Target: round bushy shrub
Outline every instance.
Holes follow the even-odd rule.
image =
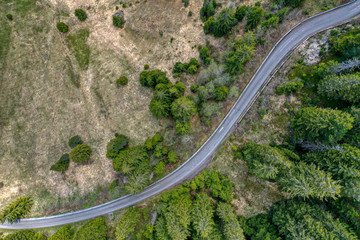
[[[81,136],[76,135],[69,139],[68,145],[72,148],[76,147],[78,145],[83,143],[83,142],[80,137]]]
[[[123,86],[127,85],[128,81],[128,78],[125,76],[121,76],[120,78],[116,80],[117,87],[118,86]]]
[[[148,70],[149,69],[149,65],[147,64],[145,65],[144,66],[144,70]]]
[[[81,21],[85,21],[87,18],[87,16],[86,12],[82,9],[76,9],[75,12],[75,16]]]
[[[217,101],[221,101],[226,99],[227,95],[229,94],[229,90],[228,87],[224,86],[222,86],[215,89],[215,98]]]
[[[11,14],[7,14],[6,16],[8,20],[12,21],[13,19],[13,15]]]
[[[116,158],[120,151],[128,146],[129,138],[124,135],[116,133],[115,136],[115,138],[111,139],[107,145],[107,150],[106,157],[112,159]]]
[[[190,89],[192,91],[190,92],[196,93],[199,87],[200,86],[195,84],[193,85],[192,85]]]
[[[65,33],[69,31],[69,29],[68,25],[62,22],[58,22],[60,23],[57,23],[57,28],[60,32]]]
[[[70,160],[76,163],[84,163],[88,161],[92,153],[92,152],[91,148],[87,145],[83,144],[79,144],[71,151],[70,156]]]
[[[125,22],[123,17],[115,16],[113,16],[113,24],[114,26],[119,28],[123,28],[123,26]]]

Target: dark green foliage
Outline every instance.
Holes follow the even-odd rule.
[[[170,82],[168,78],[166,77],[166,73],[159,70],[155,70],[151,71],[143,71],[140,75],[140,79],[139,79],[142,86],[153,88],[155,88],[156,85],[160,83],[166,84]]]
[[[33,205],[33,200],[29,197],[21,197],[11,203],[2,210],[0,214],[0,222],[3,223],[7,221],[10,223],[16,222],[18,219],[22,218],[27,215],[30,211]]]
[[[117,86],[123,86],[127,85],[128,81],[128,78],[127,77],[123,75],[124,76],[122,76],[118,79],[116,81]]]
[[[251,59],[252,56],[255,52],[255,46],[256,42],[255,35],[251,32],[249,32],[245,34],[243,38],[236,42],[234,46],[234,51],[230,52],[228,52],[225,56],[225,61],[226,71],[231,74],[233,75],[241,73],[243,69],[244,64]]]
[[[169,117],[170,113],[170,105],[168,102],[164,101],[160,101],[153,98],[150,103],[149,108],[152,113],[155,117],[159,119],[161,118],[165,118]],[[158,92],[161,93],[163,92]]]
[[[70,153],[70,160],[76,163],[80,163],[79,164],[87,162],[89,160],[92,153],[90,146],[83,144],[78,144]]]
[[[279,17],[275,16],[273,17],[271,17],[265,21],[261,23],[261,27],[264,29],[269,29],[267,28],[273,27],[273,28],[277,26],[279,22]]]
[[[85,21],[87,18],[87,16],[86,12],[82,9],[76,9],[75,12],[75,16],[81,21]]]
[[[186,97],[180,97],[173,102],[171,106],[171,110],[173,117],[177,120],[188,121],[191,117],[192,116],[196,114],[196,107],[194,102]]]
[[[268,215],[263,214],[259,214],[254,217],[252,217],[246,220],[241,215],[239,218],[240,223],[243,229],[245,234],[249,239],[254,240],[282,240],[282,239],[278,232],[277,228],[271,221],[271,220]]]
[[[190,92],[196,93],[199,87],[200,86],[195,84],[193,85],[192,85],[190,89],[192,91]]]
[[[318,93],[325,96],[330,99],[346,101],[352,103],[356,103],[360,102],[360,95],[358,94],[360,91],[360,75],[357,73],[353,74],[350,74],[338,76],[336,75],[331,75],[323,80],[318,85]]]
[[[196,197],[195,201],[193,201],[191,213],[191,217],[193,224],[194,229],[201,238],[205,238],[205,239],[209,237],[213,231],[215,224],[214,220],[213,219],[214,212],[212,208],[212,203],[209,198],[206,194],[197,194]]]
[[[345,135],[344,142],[345,142],[357,147],[358,148],[360,148],[360,108],[352,107],[349,112],[354,119],[353,128]]]
[[[51,236],[49,240],[68,240],[72,239],[73,235],[74,235],[74,231],[71,226],[72,225],[67,225],[58,230],[55,234]]]
[[[63,154],[60,158],[55,164],[51,166],[50,170],[60,172],[64,172],[68,169],[70,161],[69,154]]]
[[[132,172],[144,172],[148,170],[149,168],[149,157],[147,153],[146,148],[143,146],[137,146],[129,148],[128,148],[121,151],[119,153],[113,161],[113,166],[115,171],[121,172],[125,174],[129,174]]]
[[[288,8],[286,8],[288,7],[284,8],[278,11],[277,16],[279,17],[279,21],[280,23],[283,22],[283,21],[285,18],[288,12]]]
[[[163,141],[163,137],[162,136],[158,131],[153,137],[146,140],[145,142],[145,146],[147,150],[155,150],[156,146],[160,144]]]
[[[359,210],[358,212],[359,203],[355,203],[345,199],[341,198],[342,199],[328,201],[328,205],[329,207],[336,217],[340,218],[340,220],[348,224],[357,235],[359,239],[360,233],[360,223],[359,219],[360,215]]]
[[[300,80],[295,80],[297,81],[292,81],[285,83],[282,84],[277,87],[276,92],[278,94],[285,94],[289,95],[293,93],[295,93],[301,90],[304,86],[303,82]]]
[[[356,57],[360,55],[360,30],[359,28],[355,28],[355,29],[339,36],[337,36],[331,37],[329,41],[332,47],[332,51],[338,56],[344,58],[349,58]]]
[[[280,171],[287,172],[293,164],[280,149],[266,145],[262,144],[258,144],[250,141],[245,144],[243,152],[244,158],[248,165],[250,169],[250,173],[255,174],[257,177],[265,179],[275,179]]]
[[[227,176],[220,173],[214,170],[209,171],[205,170],[204,170],[190,182],[190,187],[194,190],[201,189],[206,187],[210,189],[210,194],[213,198],[218,199],[222,201],[229,202],[232,200],[232,194],[233,184],[230,179],[227,178]]]
[[[339,181],[340,185],[342,185],[341,194],[343,196],[354,200],[360,202],[360,191],[359,187],[360,179],[360,149],[347,145],[343,145],[340,150],[330,149],[326,151],[321,152],[309,153],[305,155],[305,161],[310,163],[314,163],[320,167],[320,168],[329,172],[332,174],[333,178]]]
[[[347,132],[353,127],[352,124],[354,121],[350,114],[337,110],[309,107],[307,108],[303,108],[298,111],[292,121],[292,127],[295,132],[295,137],[300,140],[305,140],[318,143],[329,144],[334,144],[342,139]]]
[[[129,139],[129,138],[124,135],[116,133],[115,134],[115,138],[111,139],[107,145],[107,150],[106,157],[112,159],[116,158],[116,157],[122,149],[123,150],[128,145]]]
[[[135,228],[138,223],[140,219],[141,215],[139,208],[132,208],[128,210],[121,216],[121,217],[117,224],[115,235],[116,235],[116,240],[123,240],[127,239],[130,235],[130,234],[134,232]]]
[[[38,240],[42,239],[41,237],[40,239],[38,234],[37,234],[32,230],[21,230],[19,231],[8,235],[3,239],[6,240]]]
[[[287,239],[342,239],[353,240],[357,239],[352,231],[350,231],[349,226],[335,218],[328,212],[324,210],[318,204],[304,202],[299,200],[288,200],[276,203],[271,208],[271,213],[272,221],[278,228],[280,233]]]
[[[6,17],[8,20],[12,21],[13,19],[13,15],[11,14],[7,14]]]
[[[168,153],[167,160],[169,163],[175,163],[177,162],[179,158],[175,151],[171,151]]]
[[[183,135],[185,135],[189,133],[190,133],[191,127],[191,125],[189,121],[187,120],[185,121],[179,120],[178,119],[175,123],[175,127],[176,133]]]
[[[248,12],[249,8],[248,6],[244,5],[241,6],[236,9],[235,16],[235,18],[240,22],[245,18]]]
[[[66,26],[66,24],[62,22],[58,22],[57,24],[57,28],[61,33],[65,33],[69,31],[69,28],[67,24]]]
[[[259,24],[264,16],[264,9],[260,7],[254,6],[250,11],[250,15],[249,13],[246,29],[248,30],[256,28]]]
[[[215,98],[217,101],[221,101],[225,100],[229,93],[229,88],[225,86],[222,86],[215,89]]]
[[[297,8],[295,7],[299,7],[306,1],[304,0],[275,0],[273,1],[277,4],[282,3],[286,5],[287,6]]]
[[[148,70],[150,68],[148,64],[145,64],[144,66],[144,70]]]
[[[189,63],[186,63],[176,62],[174,66],[173,71],[174,74],[178,73],[182,73],[186,72],[190,74],[195,74],[198,70],[198,69],[201,65],[195,58],[191,58],[193,59],[190,59]]]
[[[234,26],[237,24],[237,20],[235,17],[235,10],[232,8],[225,8],[217,15],[216,15],[213,26],[213,32],[215,37],[221,37],[227,34],[232,28]]]
[[[154,172],[156,175],[160,175],[160,174],[164,173],[166,167],[165,163],[161,161],[161,162],[158,163],[154,168]]]
[[[224,235],[226,239],[230,239],[245,240],[245,237],[243,233],[243,230],[240,225],[235,216],[234,211],[231,205],[227,203],[219,202],[217,206],[216,212],[221,221]]]
[[[189,0],[182,0],[182,1],[184,4],[185,9],[189,4]]]
[[[214,25],[214,21],[213,17],[210,17],[205,23],[203,27],[205,34],[209,34],[213,33]]]
[[[109,191],[111,191],[118,187],[119,185],[119,179],[115,179],[110,185],[109,187]]]
[[[200,56],[200,59],[202,59],[204,63],[209,63],[207,61],[207,58],[209,58],[211,53],[209,49],[210,48],[205,47],[203,48],[201,48],[199,52]],[[204,64],[206,65],[208,64]]]
[[[291,197],[313,198],[317,198],[322,200],[325,198],[332,198],[334,199],[340,195],[340,191],[341,187],[337,181],[333,180],[331,174],[324,171],[312,164],[309,165],[302,162],[291,168],[285,173],[281,175],[277,181],[282,190],[288,192]]]
[[[123,28],[125,21],[123,17],[117,16],[113,16],[113,25],[118,28]]]
[[[216,0],[204,0],[203,6],[200,11],[200,17],[202,20],[204,22],[214,15],[215,13],[215,8],[219,5],[216,2]]]
[[[72,136],[74,137],[70,138],[68,143],[69,147],[73,148],[80,144],[84,143],[83,142],[80,137],[81,136],[75,135],[77,136]]]
[[[74,239],[79,240],[106,240],[108,231],[105,221],[103,217],[99,217],[95,219],[88,222],[84,225],[78,229],[78,230],[75,234]]]

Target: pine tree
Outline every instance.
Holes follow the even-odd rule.
[[[115,234],[116,238],[116,240],[123,240],[129,237],[130,234],[135,231],[135,228],[139,221],[141,216],[140,211],[138,208],[134,208],[127,210],[121,217],[117,225]]]
[[[21,197],[11,203],[1,211],[0,216],[0,222],[3,223],[7,220],[10,224],[25,216],[29,213],[33,205],[33,200],[29,197]]]
[[[205,239],[209,237],[213,231],[215,223],[214,224],[213,215],[213,210],[211,204],[211,202],[206,194],[197,194],[196,196],[196,200],[194,201],[193,202],[191,214],[191,218],[193,223],[194,228],[200,237]]]

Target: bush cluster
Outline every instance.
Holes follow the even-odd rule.
[[[81,21],[85,21],[87,19],[87,15],[85,11],[82,9],[76,9],[74,14],[75,14],[76,17]]]
[[[116,80],[117,87],[118,86],[123,86],[127,85],[128,81],[128,78],[127,77],[123,75],[124,76],[122,76]]]
[[[58,22],[57,24],[57,28],[61,33],[65,33],[69,31],[69,29],[68,25],[62,22]]]
[[[197,72],[201,65],[195,58],[191,58],[189,62],[187,63],[176,62],[173,69],[173,73],[176,74],[180,73],[184,73],[186,72],[190,74],[194,74]]]
[[[123,28],[123,27],[125,23],[125,21],[123,17],[117,16],[113,16],[113,25],[118,28]]]

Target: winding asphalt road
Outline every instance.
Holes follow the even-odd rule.
[[[312,17],[300,23],[281,38],[278,43],[274,46],[236,102],[224,119],[213,133],[197,152],[179,167],[171,173],[146,188],[143,192],[136,195],[127,195],[118,199],[96,206],[82,210],[63,214],[45,217],[23,219],[16,223],[10,224],[6,223],[2,225],[0,223],[0,228],[7,229],[22,229],[41,228],[68,224],[93,218],[99,216],[104,215],[140,202],[158,194],[165,190],[178,185],[192,178],[205,168],[220,145],[231,131],[244,116],[275,73],[301,43],[311,36],[328,28],[339,25],[360,14],[360,0],[358,0],[344,5]]]

